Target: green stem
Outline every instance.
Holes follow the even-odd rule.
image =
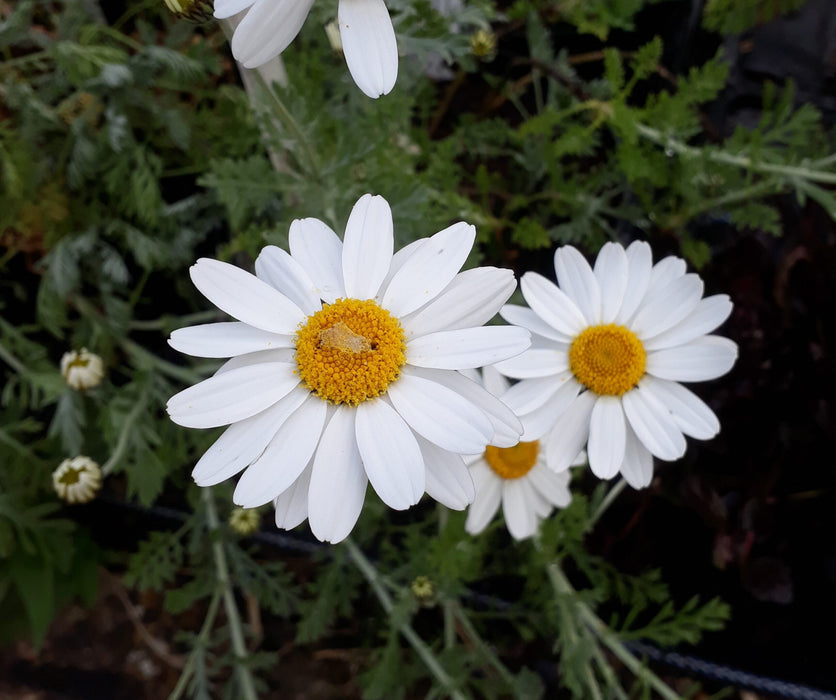
[[[547,572],[556,594],[570,598],[577,608],[579,615],[601,643],[629,669],[634,675],[647,683],[665,700],[682,700],[681,696],[676,693],[648,668],[629,652],[618,637],[595,613],[586,603],[579,599],[576,592],[556,561],[552,561],[547,566]]]
[[[0,358],[8,364],[13,370],[19,374],[24,375],[28,373],[26,366],[13,354],[0,343]]]
[[[198,650],[204,647],[208,646],[209,635],[214,625],[222,595],[221,591],[217,590],[213,595],[208,608],[205,619],[197,638],[193,646],[193,650],[190,654],[176,685],[169,696],[167,700],[178,700],[182,696],[186,689],[188,682],[193,674],[195,665],[197,661]]]
[[[455,617],[480,655],[484,658],[487,663],[496,670],[508,686],[509,690],[513,690],[516,686],[516,678],[511,672],[500,660],[481,637],[466,613],[459,605],[451,600],[452,607]]]
[[[702,149],[690,146],[672,137],[664,135],[661,131],[637,122],[636,127],[639,134],[670,151],[686,157],[701,158],[705,157],[715,162],[731,165],[757,172],[778,174],[790,178],[799,178],[815,182],[831,184],[836,184],[836,173],[804,167],[758,161],[750,157],[734,155],[721,150]]]
[[[116,446],[108,460],[101,468],[102,476],[107,476],[115,467],[122,458],[127,447],[130,435],[133,425],[140,413],[145,408],[146,402],[143,400],[138,400],[135,404],[126,418],[118,438]]]
[[[165,361],[128,338],[122,338],[119,343],[127,353],[151,365],[163,374],[188,384],[193,384],[202,381],[205,377],[190,369]]]
[[[770,179],[751,186],[740,189],[718,197],[705,200],[688,209],[685,214],[688,219],[692,218],[706,211],[725,208],[729,205],[744,200],[748,200],[779,192],[785,187],[780,183]]]
[[[627,483],[622,477],[608,492],[594,512],[592,513],[587,526],[587,531],[592,530],[597,522],[625,488]]]
[[[245,644],[242,626],[235,600],[225,554],[223,541],[219,536],[219,522],[214,499],[210,488],[202,488],[202,496],[206,506],[208,526],[212,537],[212,548],[218,582],[221,587],[230,633],[233,650],[237,660],[236,667],[239,683],[240,697],[244,700],[257,700],[253,678],[246,664],[248,654]]]
[[[187,326],[198,323],[210,322],[219,318],[219,313],[215,310],[198,312],[182,316],[174,316],[166,315],[156,319],[142,320],[134,320],[130,322],[129,327],[132,330],[145,331],[162,330],[170,328]]]
[[[397,625],[400,632],[407,640],[436,679],[443,687],[448,696],[457,700],[465,700],[465,696],[456,689],[452,680],[429,647],[424,641],[414,630],[408,621],[398,621]],[[353,541],[349,537],[343,542],[351,559],[366,579],[387,614],[391,616],[394,606],[392,599],[380,581],[378,572]]]

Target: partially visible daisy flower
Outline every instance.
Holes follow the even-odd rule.
[[[349,70],[357,86],[369,97],[377,98],[391,91],[396,81],[398,69],[398,50],[393,26],[384,0],[338,0],[338,20],[341,43]],[[234,32],[231,45],[233,56],[247,68],[255,68],[281,54],[298,34],[313,5],[313,0],[215,0],[215,18],[225,19],[246,10],[246,14]]]
[[[63,354],[60,365],[61,373],[67,384],[72,388],[78,390],[85,390],[95,387],[100,383],[104,376],[103,362],[100,356],[89,352],[85,347],[78,351],[70,351]]]
[[[511,535],[518,540],[536,535],[541,520],[549,515],[554,507],[564,508],[572,501],[569,488],[570,474],[568,470],[556,472],[548,468],[545,450],[537,439],[504,447],[488,446],[482,454],[467,457],[476,488],[476,496],[468,511],[465,527],[470,534],[477,534],[483,531],[496,514],[501,503],[506,525]],[[484,367],[483,374],[485,387],[494,395],[501,397],[509,390],[509,383],[492,367]],[[572,464],[585,463],[585,453],[580,453]]]
[[[65,459],[53,473],[52,477],[54,489],[61,499],[72,504],[90,502],[101,487],[102,481],[102,475],[99,465],[87,456],[78,456],[71,459]]]
[[[385,504],[399,511],[417,503],[424,491],[450,508],[463,509],[474,497],[473,483],[460,455],[482,451],[487,443],[509,446],[517,442],[523,426],[500,400],[456,370],[479,367],[519,354],[531,343],[527,330],[506,326],[480,327],[497,312],[516,287],[512,271],[486,267],[459,272],[475,241],[475,227],[460,222],[428,238],[417,240],[393,255],[393,226],[390,205],[380,196],[363,195],[350,214],[343,243],[327,225],[316,219],[295,220],[289,231],[290,254],[274,246],[265,247],[255,262],[255,276],[226,263],[202,258],[190,271],[194,284],[211,301],[239,321],[202,325],[173,331],[169,342],[176,350],[202,357],[232,357],[214,376],[173,396],[166,407],[173,421],[186,427],[207,428],[232,424],[199,461],[192,475],[202,487],[218,483],[244,470],[234,494],[235,503],[250,509],[274,500],[278,527],[293,528],[307,517],[315,537],[336,543],[347,536],[360,514],[368,480]]]
[[[558,286],[533,271],[522,276],[521,289],[530,309],[507,304],[500,313],[506,321],[533,331],[532,349],[496,366],[506,376],[522,379],[502,399],[521,417],[525,430],[521,440],[545,439],[549,466],[558,471],[566,469],[582,447],[587,446],[590,468],[599,478],[610,479],[620,472],[633,488],[647,487],[653,475],[653,456],[669,462],[680,458],[686,450],[685,435],[708,440],[719,432],[719,421],[708,406],[680,383],[711,380],[729,372],[737,357],[737,344],[726,338],[708,334],[724,322],[733,307],[727,294],[703,298],[703,282],[697,274],[686,274],[686,263],[678,257],[668,257],[653,265],[650,246],[636,241],[627,248],[608,242],[599,253],[593,269],[573,246],[560,247],[554,255]]]

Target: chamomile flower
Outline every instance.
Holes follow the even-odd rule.
[[[167,408],[174,423],[200,429],[232,424],[199,461],[192,475],[202,487],[218,483],[246,469],[236,486],[234,502],[250,509],[274,500],[277,526],[291,528],[308,518],[315,537],[336,543],[347,536],[360,514],[368,480],[385,504],[400,510],[417,503],[424,491],[449,507],[461,509],[473,500],[473,483],[460,454],[482,452],[486,444],[515,445],[523,427],[504,403],[456,370],[483,366],[521,353],[531,342],[527,330],[506,326],[482,327],[512,294],[516,283],[510,270],[479,268],[458,273],[476,240],[474,227],[461,222],[393,253],[393,226],[390,205],[380,196],[365,195],[353,206],[343,241],[319,219],[295,220],[289,231],[290,254],[272,245],[265,248],[255,262],[256,276],[217,260],[201,259],[190,271],[194,284],[210,301],[238,320],[175,330],[169,342],[176,350],[202,357],[232,357],[214,376],[170,398]]]
[[[546,460],[557,472],[567,468],[582,447],[587,446],[590,467],[597,476],[608,480],[620,472],[630,485],[639,489],[651,483],[654,456],[667,462],[680,458],[686,450],[685,435],[708,440],[719,432],[719,421],[709,407],[681,383],[711,380],[728,372],[737,358],[737,346],[732,340],[709,334],[729,316],[732,306],[727,294],[703,298],[703,282],[697,274],[687,273],[684,260],[670,256],[653,265],[650,245],[636,241],[625,250],[620,244],[608,243],[601,249],[593,269],[576,249],[568,245],[555,251],[555,267],[559,287],[537,273],[529,272],[522,277],[521,289],[530,308],[508,305],[500,312],[507,322],[532,330],[532,348],[521,355],[496,365],[501,373],[521,380],[502,398],[520,417],[525,429],[522,440],[541,439],[546,442]]]
[[[513,538],[520,540],[536,535],[541,520],[549,515],[555,507],[565,508],[571,500],[569,471],[555,472],[546,464],[546,452],[539,440],[532,440],[505,447],[489,445],[482,454],[467,457],[476,490],[474,502],[469,506],[465,529],[472,535],[483,531],[496,514],[501,504],[506,525]],[[492,367],[484,367],[483,374],[485,387],[496,396],[501,397],[509,390],[509,383]],[[578,454],[573,464],[584,464],[585,453]]]
[[[71,504],[84,503],[91,501],[102,486],[102,474],[99,465],[89,457],[83,456],[78,456],[71,459],[65,459],[53,473],[52,477],[54,489],[61,499]]]
[[[357,86],[369,97],[377,98],[391,91],[396,81],[398,69],[398,50],[393,26],[384,0],[339,0],[337,13],[341,43],[349,70]],[[235,29],[231,43],[232,52],[236,59],[248,68],[258,67],[283,52],[299,32],[313,5],[313,0],[215,0],[215,18],[225,19],[246,10],[246,14]]]
[[[68,386],[76,390],[85,390],[93,388],[99,384],[104,376],[104,369],[101,357],[83,348],[79,351],[70,351],[63,354],[60,364],[61,373]]]

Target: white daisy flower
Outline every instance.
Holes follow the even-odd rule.
[[[396,81],[398,69],[398,50],[393,26],[384,0],[338,0],[338,20],[341,43],[349,70],[357,86],[369,97],[376,98],[391,91]],[[281,54],[298,34],[313,5],[313,0],[214,0],[215,18],[225,19],[246,10],[246,14],[234,31],[231,46],[233,56],[247,68],[255,68]]]
[[[630,485],[639,489],[651,483],[654,456],[670,462],[683,456],[686,448],[685,435],[708,440],[719,432],[719,421],[707,405],[679,382],[712,380],[728,372],[737,358],[737,345],[729,339],[707,334],[729,317],[732,305],[727,294],[703,298],[703,281],[694,273],[686,274],[686,263],[678,257],[668,257],[653,265],[650,246],[636,241],[625,251],[620,244],[608,243],[600,251],[593,270],[576,248],[565,246],[555,252],[555,268],[559,286],[531,271],[522,276],[521,289],[530,308],[508,305],[500,312],[507,322],[532,330],[532,348],[515,358],[497,364],[501,373],[521,380],[502,398],[520,417],[525,429],[522,440],[546,437],[547,463],[558,471],[566,469],[582,447],[587,446],[590,467],[597,476],[608,480],[620,472]]]
[[[570,474],[568,470],[557,472],[549,468],[546,462],[546,452],[537,439],[508,447],[488,446],[482,454],[465,457],[475,484],[476,496],[469,508],[465,528],[467,532],[474,535],[483,531],[496,514],[501,503],[506,525],[511,535],[518,540],[532,537],[538,531],[540,521],[551,513],[554,507],[564,508],[572,501],[569,488]],[[495,396],[501,397],[509,390],[509,383],[492,366],[483,369],[484,386]],[[586,455],[583,451],[572,464],[584,464]]]
[[[78,456],[71,459],[65,459],[53,473],[52,477],[54,489],[61,499],[71,504],[88,502],[92,500],[102,485],[102,475],[99,465],[87,456]]]
[[[234,491],[235,504],[252,509],[275,499],[277,526],[291,529],[308,517],[313,534],[323,541],[340,542],[352,529],[363,505],[367,480],[386,504],[399,511],[417,503],[424,491],[450,508],[463,509],[474,497],[473,484],[460,454],[480,452],[488,442],[508,446],[517,443],[522,427],[512,412],[493,395],[455,370],[484,366],[520,353],[531,344],[527,330],[505,326],[480,327],[497,312],[516,287],[512,271],[484,267],[458,273],[475,241],[475,227],[460,222],[428,238],[418,240],[393,255],[393,225],[390,207],[382,197],[365,195],[353,206],[342,242],[325,223],[313,218],[293,221],[289,234],[290,254],[274,246],[265,247],[255,262],[256,276],[217,260],[201,259],[190,271],[194,284],[211,301],[238,321],[177,329],[168,341],[176,350],[202,357],[232,357],[214,376],[170,398],[167,409],[173,421],[186,427],[207,428],[232,424],[200,460],[192,475],[200,486],[216,484],[247,468]]]
[[[76,390],[85,390],[93,388],[99,384],[104,376],[104,369],[101,357],[83,348],[79,351],[70,351],[63,354],[60,364],[61,373],[68,386]]]

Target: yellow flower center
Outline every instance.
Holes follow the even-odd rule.
[[[296,359],[299,376],[310,390],[325,400],[338,404],[355,405],[384,393],[389,385],[399,377],[401,368],[406,361],[404,332],[398,320],[372,300],[339,299],[310,316],[296,336]]]
[[[85,469],[80,469],[68,468],[58,479],[59,483],[69,486],[76,484],[81,480],[81,474]]]
[[[502,448],[491,446],[487,447],[484,456],[492,470],[503,479],[516,479],[526,475],[536,463],[539,451],[539,440],[530,442],[521,442],[512,447]]]
[[[621,395],[635,387],[645,372],[646,360],[646,352],[641,342],[635,334],[624,326],[609,324],[589,327],[579,334],[574,340],[569,351],[569,359],[570,369],[582,384],[599,395]]]

